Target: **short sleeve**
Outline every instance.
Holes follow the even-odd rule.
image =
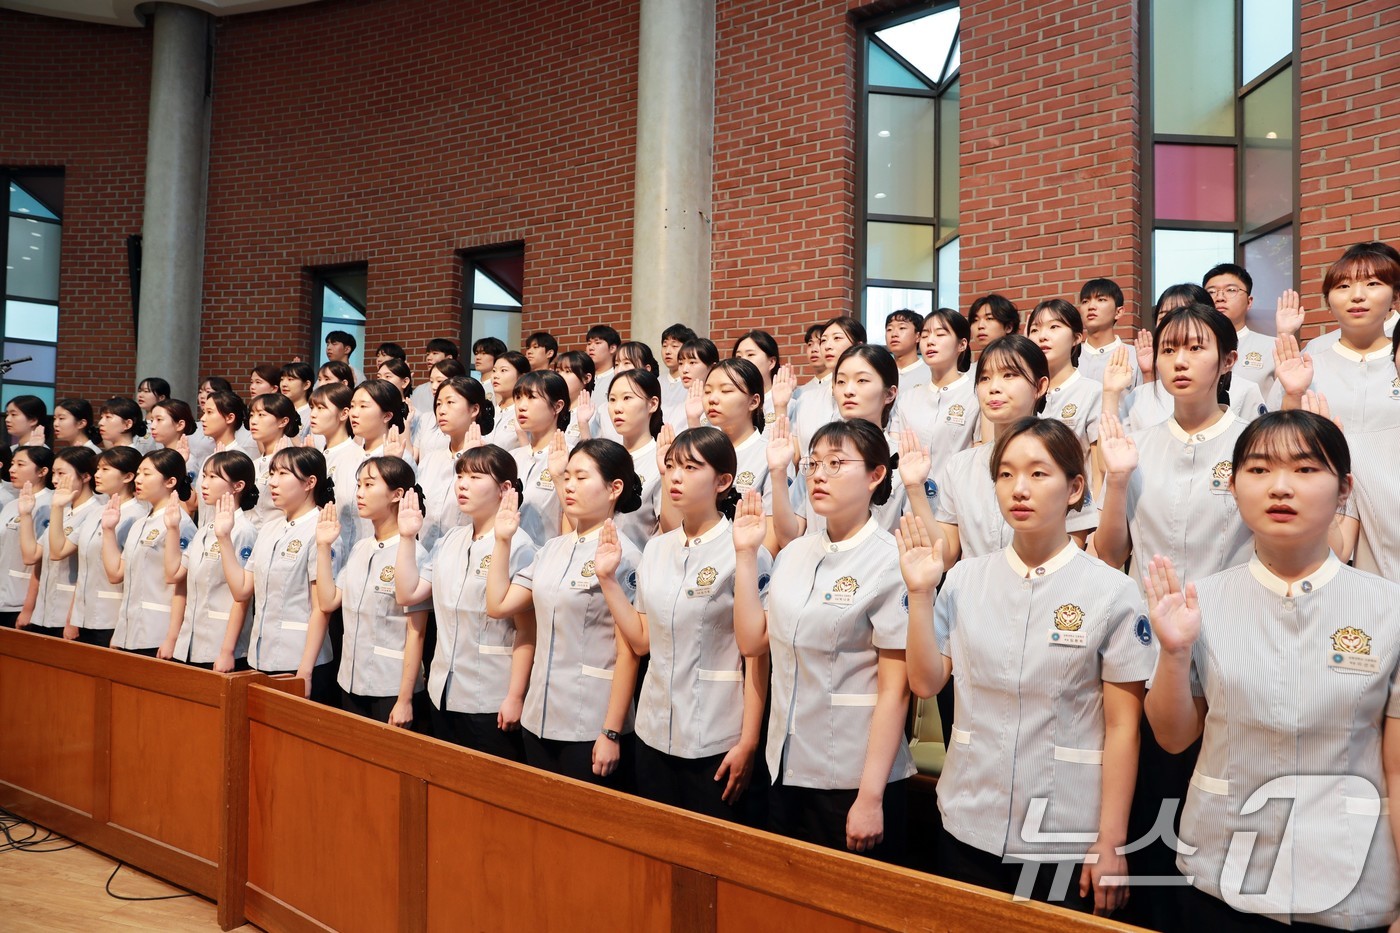
[[[334,577],[336,588],[344,594],[346,589],[346,581],[347,571],[346,567],[342,567],[339,571],[335,572]]]
[[[765,514],[771,516],[773,510],[772,506],[775,484],[785,482],[786,477],[779,478],[774,476],[771,471],[767,471],[764,478],[761,492]]]
[[[637,594],[638,566],[641,561],[641,555],[627,538],[620,538],[622,545],[622,553],[615,579],[622,588],[629,601],[634,602]]]
[[[257,530],[250,522],[240,529],[236,528],[232,540],[237,550],[236,557],[240,566],[246,569],[249,565],[257,538]]]
[[[1086,501],[1079,510],[1070,510],[1066,517],[1066,530],[1070,533],[1081,531],[1091,531],[1097,528],[1099,524],[1099,515],[1098,508],[1094,502]],[[1086,491],[1086,500],[1093,497]]]
[[[1146,682],[1152,675],[1156,660],[1155,641],[1144,602],[1135,583],[1128,581],[1120,587],[1108,612],[1108,633],[1100,649],[1102,665],[1102,681],[1112,683]]]
[[[1392,718],[1400,718],[1400,659],[1397,659],[1397,663],[1390,678],[1388,702],[1386,708],[1386,716]]]
[[[649,580],[653,571],[652,566],[655,562],[653,556],[658,549],[653,547],[644,550],[637,569],[638,581],[645,581]],[[635,592],[632,601],[637,613],[648,614],[643,590],[639,586]],[[662,540],[658,538],[653,540]]]
[[[934,484],[933,492],[937,499],[936,521],[947,524],[956,525],[960,524],[959,517],[959,509],[957,499],[950,484],[951,478],[951,466],[955,460],[951,459],[939,472]]]
[[[767,594],[772,576],[773,561],[766,548],[760,547],[757,552],[757,570],[758,574],[757,581],[760,599],[761,603],[766,607]]]
[[[541,551],[536,551],[530,558],[529,562],[511,574],[511,583],[533,591],[533,577],[538,568],[538,563],[543,555]],[[520,545],[516,544],[512,549],[512,559],[511,563],[513,568],[515,562],[514,557]]]
[[[1098,441],[1103,404],[1102,392],[1094,392],[1088,404],[1084,425],[1085,436],[1088,443],[1093,444]]]
[[[958,584],[962,575],[960,566],[955,565],[945,578],[942,586],[936,594],[933,609],[934,634],[940,653],[951,658],[951,637],[956,626],[957,616],[956,612],[959,588]]]
[[[1270,390],[1264,402],[1269,411],[1275,411],[1281,408],[1284,393],[1284,389],[1281,381],[1276,380]]]
[[[882,585],[872,601],[868,611],[873,630],[872,642],[877,649],[902,650],[906,648],[908,623],[908,594],[901,575],[896,568],[886,572]]]

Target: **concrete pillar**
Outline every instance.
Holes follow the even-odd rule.
[[[209,13],[170,3],[155,4],[144,209],[138,331],[135,379],[158,375],[170,380],[174,397],[193,401],[197,393],[208,156],[209,83],[211,30]]]
[[[631,329],[632,337],[658,346],[662,329],[679,320],[703,335],[709,330],[715,39],[715,0],[642,0],[640,10],[635,207]]]

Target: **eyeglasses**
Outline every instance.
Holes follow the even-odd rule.
[[[804,458],[800,461],[799,466],[804,476],[813,476],[820,466],[828,476],[835,476],[839,474],[846,463],[863,463],[863,460],[853,458],[847,459],[832,456],[822,459]]]
[[[1217,298],[1223,295],[1232,298],[1248,293],[1246,289],[1240,286],[1231,284],[1231,285],[1211,287],[1206,288],[1207,293],[1213,298]]]

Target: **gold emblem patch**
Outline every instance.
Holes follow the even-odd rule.
[[[395,569],[391,566],[386,566],[381,571],[379,575],[380,582],[389,583],[395,579]]]
[[[491,555],[489,554],[483,557],[478,566],[478,572],[484,572],[488,570],[491,562]]]
[[[1354,626],[1345,626],[1332,634],[1332,644],[1333,650],[1352,654],[1369,655],[1371,650],[1371,637],[1362,630]]]
[[[751,487],[755,482],[755,476],[753,472],[747,470],[738,474],[735,480],[735,485]]]
[[[771,424],[775,423],[776,419],[776,412],[765,412],[765,424]]]
[[[153,542],[156,540],[160,533],[159,529],[152,529],[145,535],[144,542],[148,544]]]
[[[580,571],[580,576],[587,578],[594,577],[596,574],[594,561],[590,559],[584,563]]]
[[[961,418],[965,417],[965,407],[961,404],[954,404],[949,406],[948,411],[948,418]]]
[[[853,594],[858,591],[859,585],[856,579],[851,576],[843,576],[836,581],[832,588],[832,593],[849,593]]]
[[[706,567],[700,570],[696,578],[696,584],[702,587],[709,586],[715,583],[717,579],[717,570],[713,567]]]
[[[293,539],[288,544],[285,550],[285,553],[292,555],[298,554],[302,548],[302,542],[297,539]]]
[[[544,469],[541,473],[539,479],[539,483],[551,483],[552,481],[551,473],[548,469]]]
[[[210,546],[208,550],[208,554],[211,559],[221,557],[221,544],[216,540]]]
[[[1064,604],[1055,611],[1054,618],[1055,629],[1062,631],[1079,631],[1082,627],[1084,619],[1084,611],[1075,604]]]
[[[1060,417],[1064,420],[1073,419],[1077,414],[1078,409],[1076,405],[1071,403],[1064,406],[1060,413]]]

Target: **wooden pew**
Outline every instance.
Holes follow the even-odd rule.
[[[268,930],[602,930],[724,931],[797,930],[808,933],[904,930],[1008,929],[1054,931],[1125,930],[1131,927],[1037,903],[1014,903],[1008,896],[723,823],[544,773],[410,734],[252,684],[248,690],[249,750],[246,919]]]

